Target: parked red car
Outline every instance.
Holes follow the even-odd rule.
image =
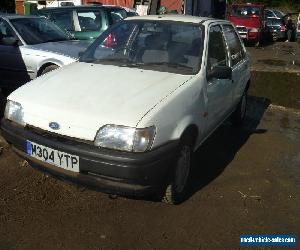
[[[228,20],[232,22],[236,27],[242,39],[258,45],[260,44],[267,34],[267,30],[265,25],[264,16],[264,11],[265,7],[261,4],[234,4],[230,6]]]

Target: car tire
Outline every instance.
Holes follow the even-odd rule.
[[[164,192],[164,194],[161,200],[162,202],[173,205],[181,203],[185,199],[187,190],[191,168],[192,156],[192,140],[185,137],[181,142],[179,151],[170,175],[169,182]]]
[[[59,66],[55,65],[50,65],[46,67],[41,71],[42,72],[38,75],[40,76],[50,72],[54,70],[59,68]]]
[[[236,126],[241,126],[244,121],[245,117],[246,117],[247,105],[247,100],[248,98],[247,91],[244,91],[244,92],[238,105],[236,109],[231,116],[231,120],[233,125]]]

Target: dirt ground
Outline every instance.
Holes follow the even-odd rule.
[[[249,53],[252,61],[252,70],[256,71],[279,72],[287,72],[300,73],[300,44],[293,42],[285,43],[287,42],[279,42],[256,48],[254,47],[246,47]]]
[[[232,128],[229,123],[219,128],[195,154],[189,196],[182,205],[172,206],[149,200],[137,200],[120,197],[112,199],[107,195],[97,191],[91,190],[55,179],[24,165],[22,160],[14,154],[0,136],[1,153],[0,158],[0,249],[209,249],[239,249],[239,234],[295,234],[300,236],[300,110],[273,105],[272,100],[262,97],[253,97],[249,99],[246,125],[241,129]]]

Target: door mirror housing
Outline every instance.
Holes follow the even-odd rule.
[[[232,69],[230,67],[226,66],[214,66],[207,74],[207,79],[209,80],[214,78],[219,79],[232,79]]]
[[[17,46],[19,41],[16,37],[3,37],[1,40],[1,42],[3,45],[12,46]]]

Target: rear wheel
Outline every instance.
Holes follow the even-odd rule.
[[[237,126],[241,126],[244,120],[246,115],[247,105],[247,91],[245,91],[242,96],[240,101],[236,109],[232,115],[231,118],[233,125]]]
[[[191,140],[186,140],[186,139],[182,141],[180,148],[179,154],[172,170],[171,177],[163,196],[162,201],[168,204],[177,204],[181,203],[184,199],[186,194],[191,167],[192,145]]]
[[[43,75],[56,69],[60,67],[56,65],[50,65],[46,67],[40,72],[39,76]]]

